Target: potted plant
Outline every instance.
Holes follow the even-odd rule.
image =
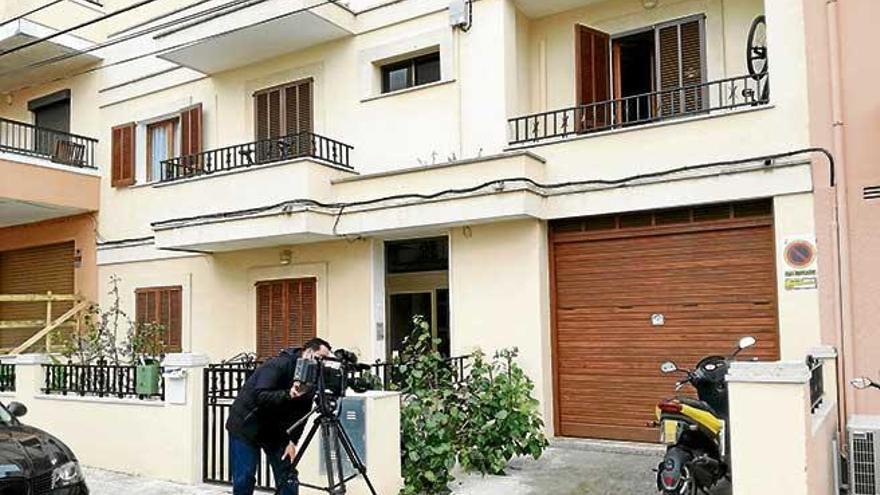
[[[136,377],[135,384],[135,393],[144,396],[155,395],[159,393],[161,376],[160,371],[160,362],[164,347],[163,339],[165,331],[165,326],[154,322],[146,323],[133,323],[130,327],[126,349],[136,367],[135,372]]]

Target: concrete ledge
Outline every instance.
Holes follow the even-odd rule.
[[[22,354],[15,356],[15,360],[12,362],[16,365],[37,365],[50,364],[51,362],[50,356],[46,354],[36,353],[31,354]]]
[[[156,400],[146,400],[106,397],[62,395],[48,394],[36,394],[33,399],[40,400],[52,400],[62,402],[76,402],[121,405],[157,407],[163,407],[166,405],[164,401]]]
[[[210,364],[210,359],[206,354],[192,353],[171,353],[166,355],[162,363],[162,367],[190,368],[203,367]]]
[[[838,355],[836,348],[827,344],[822,346],[814,347],[807,352],[807,354],[815,358],[820,359],[835,359]]]
[[[781,383],[804,384],[810,381],[810,372],[805,363],[793,361],[779,361],[777,362],[732,362],[726,378],[728,383]]]

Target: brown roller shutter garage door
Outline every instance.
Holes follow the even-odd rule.
[[[673,395],[674,378],[661,376],[659,364],[668,358],[687,368],[708,354],[728,353],[742,335],[755,335],[760,342],[749,355],[765,359],[778,359],[777,307],[772,207],[769,201],[556,221],[551,224],[556,425],[558,434],[569,436],[656,442],[659,433],[649,426],[657,400]],[[663,315],[665,324],[655,327],[651,315]]]
[[[0,252],[0,294],[46,294],[49,290],[56,294],[74,294],[74,242],[62,243]],[[37,303],[0,303],[0,320],[46,320],[46,302]],[[19,344],[25,340],[38,329],[11,329],[3,331],[0,337],[0,348],[9,348]],[[53,317],[57,318],[71,308],[71,302],[53,304]]]

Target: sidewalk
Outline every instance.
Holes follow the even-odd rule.
[[[514,460],[505,476],[484,476],[455,473],[457,478],[450,486],[455,495],[657,495],[653,470],[662,458],[662,451],[658,447],[611,443],[556,440],[539,461],[528,458]],[[189,486],[88,468],[85,471],[92,495],[230,495],[230,487],[207,485]],[[725,483],[713,491],[713,495],[730,495],[730,487]],[[303,490],[302,495],[319,492]]]

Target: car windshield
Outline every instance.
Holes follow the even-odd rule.
[[[0,424],[5,425],[12,425],[15,421],[13,415],[6,409],[5,405],[0,404]]]

